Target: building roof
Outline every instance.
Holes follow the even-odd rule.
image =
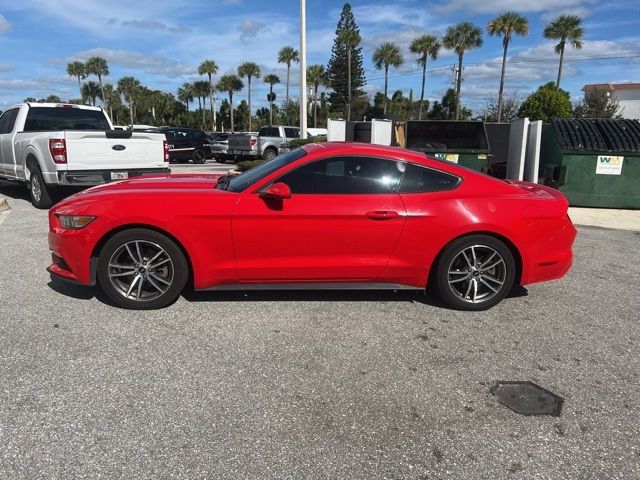
[[[589,84],[585,85],[582,89],[584,92],[596,90],[605,90],[609,91],[624,90],[640,90],[640,83],[622,83],[618,84],[606,83],[600,84]]]

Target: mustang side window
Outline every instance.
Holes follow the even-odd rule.
[[[400,193],[409,193],[430,192],[446,190],[452,189],[458,186],[461,180],[459,177],[433,169],[408,163],[407,165],[400,189]]]
[[[385,159],[366,157],[336,157],[306,164],[285,175],[275,181],[286,183],[294,194],[376,194],[396,192],[404,171],[405,163]]]

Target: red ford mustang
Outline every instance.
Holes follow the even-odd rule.
[[[329,143],[305,146],[278,157],[236,177],[213,175],[172,175],[140,178],[95,187],[67,199],[50,210],[49,246],[54,253],[50,273],[86,285],[98,285],[113,302],[124,308],[147,309],[164,307],[176,299],[190,280],[196,290],[277,289],[281,288],[366,289],[436,289],[443,300],[456,309],[486,310],[504,298],[515,284],[523,285],[562,277],[570,268],[576,231],[567,214],[568,203],[560,192],[537,184],[503,181],[407,150],[363,144]]]

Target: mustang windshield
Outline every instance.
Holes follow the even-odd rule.
[[[269,161],[266,161],[259,166],[252,169],[235,177],[228,178],[219,184],[219,188],[234,192],[241,192],[251,185],[281,168],[305,156],[306,152],[302,148],[298,148],[279,156]]]

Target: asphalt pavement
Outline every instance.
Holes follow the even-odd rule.
[[[47,213],[31,208],[23,188],[1,184],[0,189],[12,208],[0,228],[0,479],[278,478],[401,479],[640,479],[640,233],[579,227],[574,268],[564,280],[522,288],[489,312],[472,313],[447,310],[433,296],[402,292],[310,292],[188,293],[166,310],[145,312],[121,310],[104,303],[94,290],[53,281],[45,269],[51,259],[47,246]],[[499,380],[531,380],[565,398],[561,417],[521,416],[499,404],[489,390]],[[206,164],[212,170],[228,167]]]

